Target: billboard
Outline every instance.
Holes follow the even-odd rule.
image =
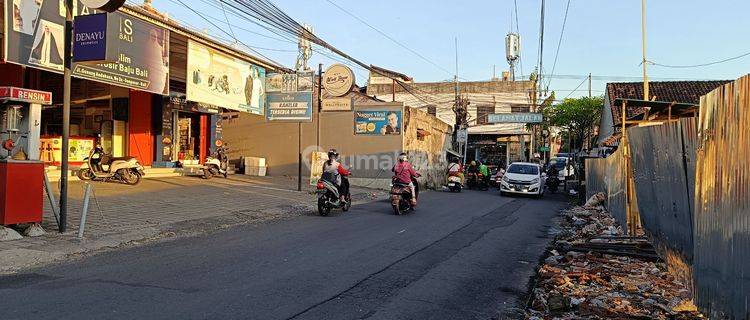
[[[400,135],[402,130],[402,112],[399,110],[367,110],[365,111],[355,111],[354,116],[355,134],[362,135]]]
[[[187,73],[188,77],[186,94],[187,100],[219,106],[231,110],[247,112],[260,115],[264,114],[266,96],[265,79],[266,73],[265,69],[245,61],[220,52],[195,41],[189,39],[188,46]]]
[[[312,93],[308,92],[296,92],[294,93],[272,93],[268,94],[267,108],[268,108],[266,116],[268,121],[312,121]]]
[[[115,52],[107,52],[107,56],[117,57],[117,61],[95,64],[73,63],[72,68],[74,77],[86,79],[161,94],[168,94],[169,48],[169,31],[144,21],[120,12],[108,14],[107,21],[108,38],[114,42],[108,49]],[[5,5],[5,59],[9,62],[57,73],[63,73],[65,7],[64,0],[41,1],[35,0],[6,0]],[[86,7],[78,1],[74,1],[74,15],[78,16],[98,13]]]

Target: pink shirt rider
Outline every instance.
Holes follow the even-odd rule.
[[[413,169],[412,165],[408,162],[399,162],[393,167],[392,171],[394,172],[394,177],[396,181],[404,184],[408,184],[412,183],[412,178],[420,175]]]

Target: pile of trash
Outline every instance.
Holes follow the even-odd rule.
[[[535,287],[531,293],[526,318],[535,320],[548,319],[703,319],[692,303],[690,289],[667,272],[666,267],[659,259],[654,250],[643,237],[632,238],[624,235],[622,229],[597,201],[589,201],[588,206],[571,208],[563,212],[564,220],[551,250],[538,271]]]

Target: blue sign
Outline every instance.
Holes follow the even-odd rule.
[[[268,121],[290,121],[305,122],[312,121],[312,92],[306,92],[284,93],[279,92],[273,93],[270,92],[266,94],[266,116]]]
[[[105,61],[107,57],[107,13],[84,15],[75,17],[73,35],[74,39],[73,46],[73,62],[84,62]]]
[[[369,110],[365,111],[355,111],[355,134],[362,135],[400,135],[402,131],[402,112],[399,110],[378,110],[372,111]]]
[[[488,123],[540,123],[543,121],[543,117],[541,113],[510,113],[506,114],[488,114]]]

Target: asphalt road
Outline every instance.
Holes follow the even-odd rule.
[[[0,319],[494,319],[520,304],[535,266],[550,239],[547,232],[557,211],[565,205],[561,198],[547,197],[540,199],[502,197],[492,191],[454,194],[438,192],[423,193],[418,211],[405,216],[393,216],[387,202],[377,202],[356,206],[348,213],[336,213],[330,217],[304,216],[275,223],[238,227],[202,236],[163,242],[96,255],[69,263],[41,268],[28,273],[0,278]]]

